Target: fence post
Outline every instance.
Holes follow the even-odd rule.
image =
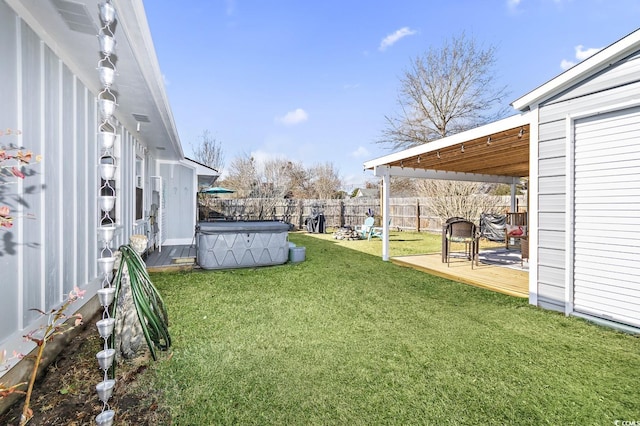
[[[299,221],[298,225],[299,229],[302,229],[303,227],[303,204],[304,204],[302,199],[300,199],[298,203],[299,217]]]
[[[416,219],[417,221],[416,226],[417,232],[420,232],[420,204],[419,199],[416,199]]]
[[[340,228],[344,226],[345,224],[345,216],[344,218],[345,208],[344,201],[340,200],[339,205],[340,209],[339,216],[339,226]]]

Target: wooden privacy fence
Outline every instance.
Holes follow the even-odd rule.
[[[379,199],[367,198],[358,198],[338,200],[334,199],[260,199],[256,198],[234,199],[226,199],[210,197],[200,199],[199,220],[217,219],[238,220],[276,220],[288,222],[301,229],[305,227],[305,220],[309,217],[319,213],[324,214],[326,227],[334,228],[361,225],[371,211],[376,219],[376,226],[381,226],[381,220],[382,212]],[[389,202],[390,220],[391,229],[401,230],[424,231],[440,231],[442,226],[442,218],[431,216],[428,212],[429,198],[390,198]],[[509,211],[510,201],[510,196],[497,197],[500,203],[496,208],[503,212]],[[519,197],[519,204],[520,210],[526,210],[523,197]]]

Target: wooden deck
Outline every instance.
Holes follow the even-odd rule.
[[[179,245],[175,246],[164,246],[161,251],[157,249],[154,251],[147,254],[145,260],[148,272],[164,272],[182,270],[190,270],[195,267],[196,251],[195,245]]]
[[[390,260],[396,264],[409,267],[451,280],[517,297],[529,298],[527,262],[523,268],[519,259],[506,259],[509,254],[503,256],[503,252],[492,252],[490,256],[486,253],[480,252],[480,264],[472,269],[470,261],[463,259],[452,259],[449,266],[442,262],[441,253],[394,257]]]

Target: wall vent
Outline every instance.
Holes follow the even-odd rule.
[[[132,115],[137,122],[149,123],[150,121],[148,116],[143,114],[139,114],[133,113]]]
[[[69,28],[74,31],[94,36],[98,33],[98,29],[95,23],[84,4],[65,0],[51,0],[60,15]]]

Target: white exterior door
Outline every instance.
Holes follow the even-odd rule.
[[[640,108],[636,107],[578,120],[574,122],[574,186],[573,279],[574,286],[573,297],[574,311],[633,326],[640,327]]]

